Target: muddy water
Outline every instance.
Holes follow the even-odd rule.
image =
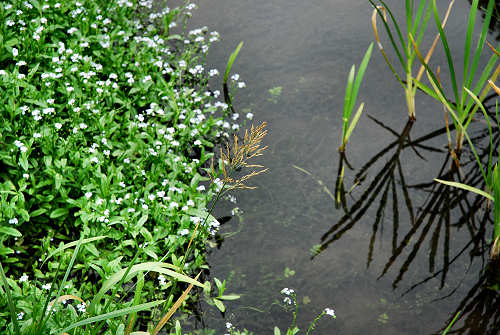
[[[220,32],[222,41],[212,47],[208,62],[223,72],[228,55],[241,40],[245,43],[233,69],[248,86],[235,95],[235,108],[242,115],[250,110],[255,116],[254,122],[268,121],[267,153],[260,160],[270,171],[252,180],[257,190],[234,193],[238,203],[221,206],[218,215],[229,215],[231,208],[237,206],[244,212],[223,226],[221,247],[212,249],[209,259],[211,276],[228,279],[227,292],[242,294],[241,299],[227,303],[224,317],[212,307],[202,303],[200,320],[188,319],[185,327],[215,329],[222,334],[226,321],[258,334],[270,334],[275,325],[284,330],[290,323],[292,315],[281,307],[280,289],[287,287],[295,289],[299,306],[298,325],[303,331],[324,307],[336,309],[337,320],[322,319],[315,330],[315,334],[432,334],[444,329],[457,310],[476,302],[477,311],[468,310],[457,324],[464,334],[485,334],[487,329],[495,333],[495,323],[480,314],[485,301],[495,305],[495,294],[479,284],[488,248],[486,243],[491,236],[491,223],[482,224],[483,210],[477,198],[434,186],[432,180],[440,175],[441,168],[450,169],[450,163],[446,161],[446,138],[444,134],[432,136],[419,147],[398,146],[395,134],[367,117],[372,116],[396,133],[401,133],[408,119],[403,92],[375,48],[359,98],[366,103],[366,111],[356,129],[348,146],[347,156],[354,170],[346,169],[345,190],[353,189],[346,197],[346,209],[336,208],[333,198],[339,161],[340,117],[347,74],[352,63],[358,64],[373,37],[370,23],[371,7],[366,0],[214,0],[199,2],[191,23],[192,27],[205,26]],[[419,93],[416,106],[417,121],[411,130],[412,141],[444,127],[442,107]],[[451,47],[459,55],[462,48],[469,5],[466,1],[457,1],[448,26]],[[477,183],[477,171],[472,163],[464,166],[464,172]],[[389,1],[396,15],[402,17],[402,1]],[[434,57],[434,66],[445,66],[443,55],[439,50]],[[269,89],[281,86],[281,94],[272,99]],[[357,185],[357,174],[361,171],[362,181]],[[486,323],[483,328],[477,326],[479,319]]]

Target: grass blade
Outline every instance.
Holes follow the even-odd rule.
[[[354,108],[361,83],[362,81],[371,56],[373,47],[373,43],[371,43],[366,52],[360,65],[354,84],[352,91],[352,97],[350,101],[349,109],[351,113]]]
[[[228,84],[227,83],[231,69],[235,60],[239,53],[243,45],[243,41],[241,41],[233,52],[230,56],[227,63],[224,75],[223,82],[224,84]]]
[[[349,128],[347,129],[345,137],[346,141],[347,142],[357,123],[362,113],[364,105],[362,102],[358,109],[353,118],[353,119],[349,125]]]
[[[1,262],[0,263],[0,275],[4,289],[6,293],[9,309],[9,311],[14,328],[17,335],[20,335],[20,331],[16,313],[15,312],[15,308],[10,292],[10,288],[7,282],[7,279],[4,272]]]
[[[150,309],[159,305],[165,302],[165,300],[159,300],[142,304],[125,308],[96,316],[85,319],[75,323],[61,330],[58,330],[57,333],[60,334],[81,326],[113,318],[128,314]]]
[[[435,21],[441,37],[441,39],[447,60],[450,73],[451,80],[454,94],[456,103],[459,104],[459,98],[455,70],[448,43],[446,36],[442,27],[441,20],[440,22],[439,14],[437,9],[436,0],[432,0],[434,15]],[[458,106],[458,110],[460,111],[462,107]]]
[[[493,196],[486,192],[477,188],[461,183],[457,182],[448,181],[437,179],[433,179],[436,181],[446,185],[451,186],[465,190],[473,192],[487,198],[488,199],[493,201],[494,200]]]
[[[165,324],[180,306],[182,303],[187,297],[187,296],[193,287],[193,286],[192,282],[188,287],[183,293],[177,300],[172,307],[164,317],[162,318],[153,331],[151,335],[156,335],[162,329]],[[201,271],[193,280],[197,281],[201,273]]]

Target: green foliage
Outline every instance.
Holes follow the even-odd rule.
[[[203,28],[186,31],[185,26],[194,6],[187,4],[152,12],[147,3],[123,0],[99,1],[26,1],[8,0],[0,3],[0,102],[4,107],[0,112],[0,261],[1,265],[0,333],[35,334],[48,330],[52,332],[72,329],[71,334],[128,334],[133,328],[138,311],[149,311],[149,323],[162,317],[155,306],[162,304],[167,291],[172,298],[167,305],[189,285],[204,286],[190,276],[205,266],[205,241],[216,234],[219,224],[216,220],[201,220],[209,204],[220,191],[220,183],[208,183],[208,162],[213,156],[212,149],[240,125],[226,121],[230,106],[218,100],[220,92],[208,87],[208,77],[217,74],[217,70],[205,71],[204,62],[210,44],[218,39],[218,33]],[[196,226],[198,232],[188,260],[182,257]],[[61,297],[79,303],[61,305]],[[231,66],[242,45],[231,56]],[[179,302],[180,307],[190,297],[186,295]]]
[[[361,103],[353,118],[352,113],[356,103],[359,90],[367,67],[370,59],[373,47],[373,43],[371,43],[366,52],[362,60],[357,74],[356,75],[355,65],[352,66],[348,76],[347,84],[345,94],[342,118],[342,143],[339,149],[340,152],[344,152],[349,138],[355,127],[363,111],[364,103]]]

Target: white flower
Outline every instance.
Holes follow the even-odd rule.
[[[9,220],[9,224],[18,224],[18,219],[17,218],[13,218]]]
[[[233,325],[231,324],[233,323],[227,322],[226,323],[226,327],[228,330],[232,328]]]
[[[85,195],[86,199],[90,199],[92,196],[93,195],[92,192],[89,191],[85,193]]]
[[[241,88],[245,88],[246,87],[246,83],[244,82],[238,82],[238,87]]]
[[[166,284],[166,280],[164,276],[160,274],[158,277],[158,282],[159,280],[160,285],[162,285],[162,286]]]
[[[239,74],[235,74],[231,76],[231,79],[235,81],[237,81],[239,78],[240,77]]]
[[[290,295],[295,293],[293,289],[285,288],[283,288],[281,292],[282,294],[286,295]]]
[[[83,303],[79,304],[76,307],[79,312],[84,313],[86,310],[86,305]]]
[[[27,282],[29,278],[28,275],[24,274],[20,277],[19,282]]]
[[[27,179],[29,178],[29,174],[25,173],[24,172],[23,176],[26,180]]]
[[[62,124],[60,123],[55,123],[54,125],[57,130],[58,128],[58,130],[62,128]]]
[[[17,314],[17,318],[18,320],[22,320],[24,316],[24,312],[21,312]]]
[[[202,143],[200,140],[196,140],[194,143],[194,145],[201,145]]]
[[[182,236],[186,236],[185,235],[189,234],[189,230],[188,229],[184,229],[180,231],[179,230],[179,234]]]
[[[324,313],[328,315],[334,317],[332,318],[336,318],[336,315],[334,310],[329,308],[325,308],[324,311]]]
[[[51,289],[51,283],[47,283],[47,284],[42,285],[42,289],[49,290]]]
[[[250,120],[252,120],[254,116],[254,114],[250,112],[246,114],[246,118]]]
[[[18,49],[16,48],[12,48],[12,51],[13,57],[17,57],[18,55]]]
[[[289,297],[285,297],[283,300],[283,302],[287,304],[292,305],[292,301]]]

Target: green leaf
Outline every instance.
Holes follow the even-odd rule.
[[[486,192],[471,186],[464,184],[456,182],[446,181],[438,179],[433,179],[436,181],[442,183],[446,185],[455,187],[469,191],[470,191],[485,197],[490,200],[494,200],[493,196]]]
[[[203,288],[205,286],[197,281],[187,276],[171,270],[172,269],[178,270],[178,268],[172,264],[160,262],[147,262],[143,263],[137,264],[130,268],[127,275],[122,282],[126,282],[135,276],[140,272],[155,272],[175,278],[180,281],[186,282]],[[89,306],[88,310],[91,314],[95,312],[95,308],[100,302],[100,301],[109,290],[115,285],[120,282],[129,268],[123,268],[115,273],[103,283],[101,288],[95,296]]]
[[[239,53],[243,45],[243,42],[240,42],[233,53],[232,52],[229,58],[226,67],[223,82],[224,84],[228,84],[227,83],[231,69],[235,60]]]
[[[70,248],[78,245],[79,241],[73,241],[64,245],[49,253],[49,254],[42,264],[42,265],[47,262],[50,258],[62,251],[68,248]],[[81,243],[83,244],[107,238],[107,236],[98,236],[96,237],[95,237],[83,239]]]
[[[60,208],[56,209],[50,213],[50,217],[51,219],[55,219],[63,216],[67,216],[69,212],[67,208]]]
[[[223,295],[218,297],[218,299],[225,300],[236,300],[240,298],[242,296],[235,294],[229,294],[227,295]]]
[[[0,234],[4,234],[16,237],[20,237],[23,235],[16,229],[11,227],[1,226],[0,227]]]
[[[57,334],[60,334],[81,326],[113,318],[132,313],[134,313],[145,310],[149,310],[165,302],[165,300],[159,300],[142,304],[125,308],[111,312],[96,316],[88,318],[72,324],[72,325],[63,329],[57,331]]]
[[[221,312],[225,312],[225,307],[222,301],[221,301],[216,298],[214,298],[213,301],[215,305]]]
[[[281,335],[281,333],[278,327],[275,326],[274,329],[274,335]]]

